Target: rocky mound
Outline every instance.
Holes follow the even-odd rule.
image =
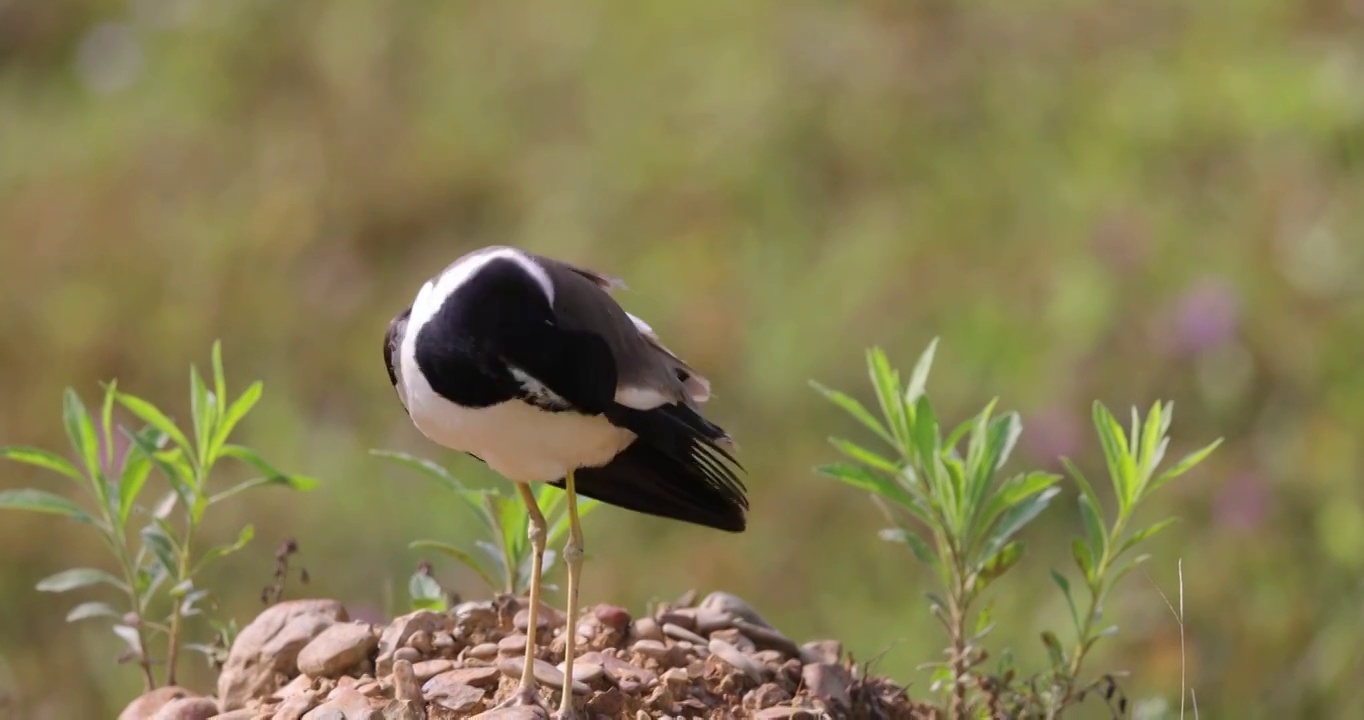
[[[200,697],[179,688],[162,688],[136,700],[119,719],[202,720],[442,720],[449,718],[537,718],[547,714],[528,708],[489,710],[517,689],[527,638],[527,601],[503,595],[491,601],[464,602],[445,613],[422,610],[396,618],[384,628],[350,620],[341,602],[319,599],[291,600],[270,606],[238,634],[220,675],[217,698]],[[586,718],[933,718],[930,708],[911,703],[904,689],[884,679],[866,676],[831,640],[795,644],[739,598],[716,591],[697,604],[693,593],[636,620],[623,608],[605,605],[587,608],[577,624],[579,654],[574,667],[576,704]],[[543,604],[538,615],[536,673],[547,708],[555,709],[563,675],[564,615]]]

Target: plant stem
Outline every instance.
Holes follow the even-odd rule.
[[[176,596],[170,592],[172,603],[169,634],[168,635],[166,685],[175,685],[179,651],[179,640],[182,618],[182,598]],[[178,565],[176,581],[177,585],[183,582],[189,571],[189,562],[192,537],[195,529],[192,521],[188,526],[182,546]]]
[[[1100,598],[1103,593],[1103,585],[1111,565],[1116,558],[1112,553],[1112,548],[1120,539],[1129,517],[1125,514],[1118,514],[1102,555],[1095,567],[1095,582],[1087,585],[1090,595],[1090,602],[1077,638],[1077,643],[1072,655],[1066,692],[1062,705],[1068,704],[1074,694],[1074,686],[1079,677],[1083,662],[1091,645],[1089,641],[1099,609]]]
[[[138,589],[136,569],[129,558],[122,537],[111,532],[100,535],[114,553],[122,571],[127,588],[127,594],[132,607],[132,613],[137,621],[134,626],[139,644],[138,661],[144,680],[144,692],[153,690],[156,686],[149,658],[147,654],[146,636],[142,620],[142,611],[141,594]],[[105,520],[113,527],[109,513],[104,511]]]

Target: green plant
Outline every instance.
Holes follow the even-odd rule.
[[[995,400],[944,437],[925,388],[937,343],[936,338],[919,358],[906,387],[879,347],[867,352],[867,365],[883,418],[878,419],[853,397],[812,382],[816,389],[875,433],[894,453],[889,457],[840,437],[830,438],[831,443],[853,462],[818,467],[820,473],[870,492],[897,526],[881,533],[886,539],[907,544],[916,558],[931,568],[946,594],[927,593],[932,614],[943,624],[951,643],[947,661],[939,665],[939,680],[947,680],[952,712],[962,718],[967,713],[971,669],[985,658],[978,641],[989,631],[988,612],[973,627],[971,610],[985,588],[1019,562],[1024,546],[1014,536],[1043,510],[1057,492],[1057,475],[1041,472],[1018,473],[1001,482],[996,479],[1022,431],[1016,412],[994,417]],[[957,449],[963,439],[967,442],[964,455]]]
[[[476,554],[447,543],[431,540],[416,540],[409,547],[432,549],[454,558],[476,572],[492,590],[518,595],[526,593],[530,580],[532,554],[528,536],[529,514],[519,496],[502,494],[493,489],[473,489],[466,486],[445,468],[436,463],[400,452],[371,450],[372,455],[394,461],[417,471],[455,493],[481,520],[487,539],[475,540],[475,545],[487,560],[480,559]],[[568,530],[568,513],[562,507],[563,491],[541,482],[535,489],[535,497],[549,527],[546,544],[551,545],[561,540]],[[417,606],[444,607],[439,588],[429,576],[423,579],[414,576],[408,585]],[[586,517],[599,503],[582,497],[578,502],[579,518]],[[542,572],[547,574],[557,558],[557,552],[548,548],[544,552]]]
[[[1057,687],[1053,690],[1052,707],[1063,708],[1075,698],[1085,658],[1099,638],[1118,632],[1115,625],[1098,630],[1105,604],[1118,580],[1151,557],[1147,553],[1128,557],[1130,550],[1175,523],[1177,518],[1167,517],[1127,534],[1136,508],[1156,490],[1200,464],[1222,442],[1220,438],[1195,451],[1157,475],[1169,444],[1168,431],[1173,418],[1173,404],[1155,403],[1143,422],[1136,408],[1132,408],[1132,422],[1127,434],[1103,403],[1093,403],[1093,421],[1102,449],[1116,504],[1112,524],[1105,523],[1098,495],[1091,484],[1069,458],[1063,458],[1066,468],[1080,488],[1079,505],[1086,536],[1072,540],[1072,555],[1083,579],[1083,602],[1078,605],[1069,580],[1054,569],[1051,576],[1066,598],[1077,639],[1068,653],[1054,632],[1043,632]]]
[[[155,686],[148,640],[151,633],[163,635],[166,643],[165,684],[174,684],[185,618],[201,614],[201,604],[212,600],[209,591],[196,587],[194,578],[210,563],[240,549],[253,538],[252,525],[244,526],[233,542],[196,552],[196,535],[208,508],[253,487],[274,483],[305,491],[317,485],[314,479],[282,474],[249,448],[228,443],[229,435],[262,396],[261,382],[254,383],[228,405],[219,400],[227,395],[219,342],[212,350],[213,388],[209,388],[192,365],[190,395],[192,430],[189,436],[152,403],[118,390],[114,381],[105,385],[98,429],[77,393],[69,387],[64,394],[62,421],[79,465],[55,453],[32,447],[0,447],[1,457],[55,472],[77,483],[90,500],[85,507],[70,499],[44,490],[23,489],[0,492],[0,508],[53,514],[93,526],[114,556],[118,575],[94,568],[70,568],[38,582],[38,591],[65,592],[102,584],[119,590],[126,598],[126,611],[120,612],[105,602],[83,602],[68,612],[67,621],[95,618],[113,618],[113,631],[129,645],[127,656],[139,662],[147,689]],[[243,462],[262,474],[214,494],[209,492],[207,480],[217,461],[226,457]],[[130,442],[127,452],[116,458],[113,411],[119,404],[147,425],[137,432],[119,428]],[[138,504],[154,467],[167,479],[171,490],[151,508]],[[170,606],[164,619],[151,618],[152,601],[161,595]],[[140,522],[138,541],[135,548],[129,534]]]
[[[1052,631],[1042,634],[1052,664],[1049,687],[1018,687],[1007,650],[999,672],[989,677],[975,670],[988,655],[980,643],[992,626],[987,607],[971,622],[971,610],[985,588],[1019,562],[1024,547],[1014,536],[1041,513],[1057,493],[1060,476],[1044,472],[1020,472],[999,483],[996,478],[1022,431],[1015,412],[993,417],[996,400],[943,437],[925,388],[937,344],[935,338],[920,357],[905,387],[880,348],[867,351],[867,366],[881,412],[879,419],[853,397],[812,381],[812,386],[878,436],[892,451],[888,456],[836,436],[829,441],[852,462],[820,466],[818,472],[867,492],[898,526],[881,532],[884,539],[907,544],[917,558],[931,568],[946,594],[928,593],[931,613],[945,626],[949,640],[948,661],[935,664],[935,687],[949,689],[948,710],[953,717],[997,714],[1006,703],[1018,714],[1026,710],[1054,717],[1085,694],[1079,679],[1086,655],[1099,638],[1116,632],[1116,627],[1096,630],[1105,602],[1119,578],[1148,558],[1145,554],[1120,562],[1132,548],[1175,522],[1168,518],[1126,535],[1135,508],[1156,489],[1200,463],[1221,441],[1215,441],[1160,474],[1155,474],[1168,445],[1171,407],[1157,402],[1143,423],[1134,408],[1129,438],[1103,404],[1094,404],[1094,418],[1118,504],[1112,525],[1105,525],[1095,490],[1069,459],[1062,459],[1081,491],[1078,501],[1087,537],[1075,539],[1071,549],[1083,576],[1087,602],[1078,606],[1067,578],[1054,570],[1050,575],[1065,595],[1076,630],[1076,644],[1068,653]],[[964,455],[956,449],[965,440]]]

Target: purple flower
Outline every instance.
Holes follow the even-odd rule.
[[[1225,278],[1209,276],[1194,282],[1177,301],[1170,322],[1174,327],[1170,342],[1174,351],[1185,354],[1200,354],[1216,348],[1232,339],[1238,328],[1240,316],[1240,299],[1234,287]]]

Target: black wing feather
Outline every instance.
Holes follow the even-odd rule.
[[[605,466],[575,471],[575,489],[582,495],[630,510],[736,532],[744,530],[748,505],[744,485],[727,462],[742,470],[742,466],[718,443],[729,440],[725,431],[685,404],[673,403],[643,411],[614,402],[618,373],[615,359],[606,340],[590,332],[566,329],[549,317],[536,322],[499,323],[497,352],[505,362],[525,372],[571,405],[571,410],[590,415],[602,414],[613,424],[637,435],[631,445]],[[562,478],[551,484],[561,488],[565,486]]]

